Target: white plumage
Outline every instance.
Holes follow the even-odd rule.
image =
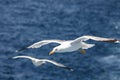
[[[43,64],[47,63],[51,63],[59,67],[60,67],[71,70],[71,71],[74,70],[60,63],[58,63],[52,60],[44,59],[39,59],[28,56],[16,56],[12,58],[14,59],[21,58],[25,58],[30,59],[35,66],[41,66]]]
[[[53,54],[55,52],[59,52],[60,53],[65,52],[69,52],[76,51],[81,49],[81,50],[90,48],[94,46],[96,44],[89,44],[84,42],[88,40],[89,40],[89,39],[97,41],[107,42],[111,42],[118,43],[120,42],[120,40],[119,40],[112,38],[106,38],[93,36],[88,35],[84,36],[77,38],[73,40],[66,40],[68,41],[62,40],[43,40],[33,44],[25,48],[18,50],[19,51],[26,49],[33,48],[40,48],[41,46],[46,45],[50,43],[57,43],[61,45],[59,45],[54,48],[53,49],[50,53],[51,54]]]

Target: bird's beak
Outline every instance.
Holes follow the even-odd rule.
[[[55,53],[55,52],[53,50],[48,54],[51,55]]]

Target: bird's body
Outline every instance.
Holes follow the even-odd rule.
[[[62,43],[61,45],[57,46],[57,48],[60,48],[60,50],[58,51],[58,53],[61,53],[61,52],[73,52],[73,51],[76,51],[80,49],[87,49],[94,46],[94,44],[88,44],[83,42],[75,43],[74,45],[71,44],[72,43],[72,41],[66,41]],[[57,51],[56,52],[57,52]]]
[[[12,58],[14,59],[21,58],[25,58],[30,59],[35,66],[40,66],[46,63],[50,63],[55,65],[59,67],[66,68],[64,69],[74,70],[60,63],[57,63],[56,61],[45,59],[39,59],[28,56],[16,56],[14,57]]]
[[[57,46],[57,48],[60,48],[60,50],[58,51],[58,53],[61,53],[61,52],[70,52],[76,50],[75,48],[73,48],[74,46],[71,45],[70,43],[71,43],[71,41],[64,41],[61,45]],[[57,52],[57,51],[56,52]]]
[[[31,45],[26,48],[23,48],[25,49],[34,48],[38,48],[44,45],[51,43],[57,43],[61,45],[59,45],[54,48],[53,49],[50,53],[51,54],[53,54],[55,52],[60,53],[67,52],[71,52],[76,51],[81,49],[85,50],[83,49],[87,49],[92,47],[96,44],[89,44],[84,42],[88,40],[89,40],[89,39],[97,41],[107,42],[111,42],[118,43],[120,42],[120,40],[119,40],[112,38],[105,38],[93,36],[86,35],[86,36],[79,37],[73,40],[69,40],[65,41],[66,40],[43,40],[33,44],[34,45]],[[23,49],[19,49],[21,50],[17,50],[19,51],[23,50]]]

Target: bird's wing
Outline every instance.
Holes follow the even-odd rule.
[[[46,59],[42,59],[42,60],[53,64],[59,67],[73,71],[73,69],[64,65],[60,63],[54,62],[56,61]]]
[[[97,41],[108,42],[112,42],[119,43],[120,41],[120,40],[119,40],[112,38],[107,38],[99,37],[87,35],[85,36],[83,36],[78,38],[74,40],[73,41],[72,43],[80,42],[89,40],[89,39]]]
[[[44,40],[37,42],[29,46],[16,51],[17,52],[27,49],[32,48],[38,48],[44,45],[46,45],[50,43],[54,43],[63,44],[61,43],[65,41],[63,40]]]
[[[45,62],[40,60],[39,59],[28,56],[16,56],[12,58],[14,59],[21,58],[25,58],[30,59],[35,66],[39,66],[43,64]]]
[[[16,56],[12,58],[14,59],[21,58],[25,58],[33,60],[34,58],[35,60],[35,58],[28,56]]]

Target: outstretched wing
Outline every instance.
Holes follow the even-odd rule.
[[[112,38],[107,38],[99,37],[87,35],[85,36],[83,36],[78,38],[73,41],[73,43],[77,42],[86,41],[90,39],[92,40],[105,42],[112,42],[119,43],[120,41],[120,40],[119,40]]]
[[[39,66],[45,63],[44,62],[44,61],[39,60],[39,59],[28,56],[16,56],[14,57],[13,58],[13,59],[22,58],[30,59],[35,66]]]
[[[45,61],[53,64],[59,67],[73,71],[74,70],[60,63],[58,63],[52,60],[44,59],[43,60]]]
[[[27,49],[32,48],[38,48],[44,45],[51,43],[56,43],[61,44],[61,43],[65,41],[63,40],[43,40],[38,42],[37,42],[29,46],[16,51],[17,52]]]
[[[33,60],[34,58],[35,60],[35,58],[28,56],[16,56],[12,58],[14,59],[21,58],[25,58]]]

